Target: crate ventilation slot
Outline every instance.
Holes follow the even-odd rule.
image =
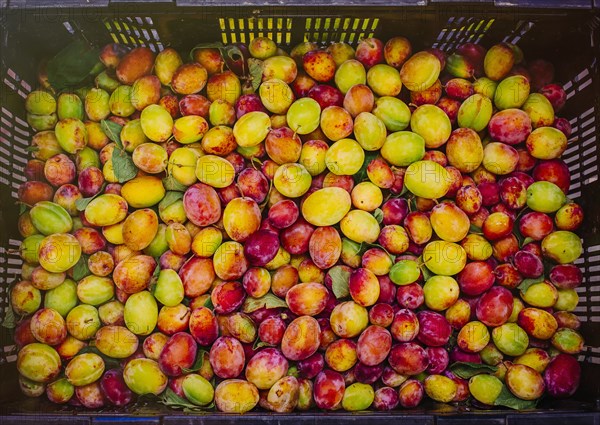
[[[379,18],[370,19],[352,18],[306,18],[305,25],[304,41],[311,41],[321,43],[344,42],[350,44],[357,44],[361,39],[373,37],[379,24]]]
[[[585,111],[571,120],[573,132],[568,147],[563,156],[563,159],[571,171],[571,175],[572,179],[570,188],[572,192],[569,195],[572,199],[581,196],[581,187],[594,182],[598,179],[598,171],[599,167],[598,162],[597,124],[594,108],[590,108]]]
[[[0,317],[5,318],[10,307],[8,303],[9,297],[8,289],[10,284],[19,279],[21,271],[22,260],[17,253],[20,246],[20,240],[9,239],[6,246],[0,246]],[[12,344],[2,347],[0,354],[0,364],[16,362],[16,346]],[[14,318],[18,321],[18,315]]]
[[[63,25],[67,31],[71,34],[75,34],[75,30],[71,24],[70,22],[66,21],[62,23],[64,24]]]
[[[523,37],[528,32],[534,27],[534,23],[527,21],[519,21],[513,31],[503,39],[503,41],[509,43],[513,44],[517,44]]]
[[[13,91],[24,99],[31,90],[31,85],[24,80],[22,80],[16,72],[9,67],[4,77],[3,82]]]
[[[219,25],[221,32],[222,41],[224,44],[233,43],[248,43],[253,39],[259,37],[268,37],[275,41],[278,45],[288,45],[291,43],[292,31],[292,18],[219,18]]]
[[[582,257],[585,263],[584,277],[584,282],[577,290],[580,297],[580,302],[575,312],[582,321],[600,322],[600,314],[596,314],[600,311],[600,245],[594,245],[586,248]],[[599,357],[597,362],[600,363],[600,350],[594,354],[595,357]]]
[[[149,48],[155,53],[160,51],[164,48],[157,30],[155,28],[152,18],[148,17],[126,17],[115,19],[105,19],[104,24],[111,36],[114,42],[135,47],[145,46]]]
[[[591,65],[583,70],[579,73],[571,80],[567,82],[563,85],[567,95],[567,100],[571,99],[575,94],[582,91],[592,84],[592,77],[596,69],[596,60],[595,58]]]
[[[586,349],[586,353],[587,353],[585,361],[589,363],[596,364],[600,364],[600,347],[591,347],[587,346]]]
[[[468,42],[479,43],[486,32],[490,29],[494,22],[494,19],[484,20],[486,19],[480,19],[460,17],[450,17],[445,26],[438,35],[436,40],[431,46],[448,52],[453,50],[460,45]]]
[[[27,162],[28,154],[26,150],[31,136],[31,132],[27,123],[20,118],[16,116],[6,108],[2,107],[0,113],[0,183],[11,187],[13,198],[17,199],[17,190],[20,184],[26,180],[23,170]]]
[[[13,280],[19,279],[22,269],[22,260],[18,253],[21,243],[20,241],[13,239],[8,239],[8,247],[0,246],[0,305],[4,305],[4,298],[3,294],[5,293],[8,286]]]

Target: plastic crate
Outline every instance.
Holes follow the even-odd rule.
[[[373,36],[385,39],[398,35],[409,36],[415,51],[432,46],[451,52],[458,44],[470,41],[489,46],[502,40],[518,44],[529,58],[548,58],[555,64],[557,80],[565,85],[569,100],[561,115],[569,119],[574,132],[564,158],[572,173],[570,198],[582,204],[587,215],[580,234],[584,242],[584,253],[577,263],[584,273],[585,283],[578,290],[581,302],[575,313],[581,318],[586,347],[580,356],[583,369],[581,387],[572,400],[561,402],[542,401],[534,412],[517,412],[505,410],[481,411],[446,405],[425,404],[415,411],[400,410],[389,413],[367,412],[357,414],[316,412],[281,415],[257,411],[241,416],[230,416],[217,413],[199,416],[189,415],[141,401],[123,410],[109,408],[94,412],[53,405],[40,399],[28,399],[20,395],[16,378],[16,350],[9,330],[0,327],[0,424],[20,423],[83,424],[110,422],[128,424],[226,424],[236,422],[251,424],[290,422],[304,424],[376,421],[381,424],[461,424],[600,425],[600,225],[599,179],[600,107],[600,0],[570,0],[563,3],[547,0],[530,0],[525,4],[513,0],[485,1],[465,3],[418,0],[369,0],[368,5],[357,0],[306,1],[304,5],[293,5],[286,0],[247,0],[243,2],[207,0],[200,6],[194,0],[129,2],[102,0],[64,0],[59,3],[24,0],[0,0],[1,61],[0,86],[0,321],[5,317],[8,306],[7,288],[19,276],[21,261],[16,251],[21,241],[16,226],[19,209],[16,203],[18,186],[25,180],[23,168],[28,158],[27,146],[33,133],[26,123],[23,98],[36,86],[36,70],[39,59],[50,57],[77,34],[100,45],[113,41],[132,46],[146,45],[157,52],[170,45],[184,53],[200,42],[247,42],[256,36],[269,36],[282,46],[291,46],[306,40],[324,43],[344,41],[355,45],[360,38]]]

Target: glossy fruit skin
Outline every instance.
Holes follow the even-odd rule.
[[[168,382],[167,378],[160,369],[156,361],[144,358],[136,358],[127,362],[123,371],[123,377],[128,388],[135,393],[139,395],[149,394],[153,394],[157,395],[163,392],[166,387]]]
[[[189,368],[192,366],[196,356],[197,346],[193,338],[188,333],[177,333],[172,335],[163,348],[158,361],[160,369],[168,376],[180,376],[183,372],[183,368]]]
[[[58,354],[53,348],[41,343],[36,342],[27,345],[20,350],[17,359],[17,368],[20,374],[35,382],[50,382],[53,378],[57,376],[60,371],[60,358]]]
[[[314,382],[314,397],[317,407],[321,409],[333,410],[342,403],[343,394],[345,390],[345,384],[344,379],[340,373],[330,370],[324,370],[317,375]]]
[[[469,381],[469,390],[475,399],[483,403],[492,404],[499,395],[502,389],[502,383],[496,376],[482,374],[472,377]]]
[[[552,397],[559,398],[565,398],[571,396],[576,390],[579,384],[581,373],[581,368],[578,362],[570,355],[560,353],[549,364],[544,373],[544,381],[548,392]]]
[[[226,413],[244,413],[253,409],[258,404],[259,398],[259,393],[257,388],[252,384],[244,380],[238,379],[226,379],[219,384],[215,389],[215,401],[217,409]]]
[[[567,119],[554,116],[566,104],[566,90],[555,82],[553,65],[543,60],[524,60],[520,47],[501,42],[488,50],[475,43],[460,44],[451,55],[436,47],[415,53],[408,39],[396,36],[385,44],[376,38],[358,39],[356,49],[342,42],[325,47],[304,41],[288,54],[267,37],[258,37],[245,44],[193,50],[188,64],[170,47],[155,55],[150,49],[108,45],[99,54],[105,69],[95,79],[96,88],[78,90],[76,95],[35,90],[26,99],[27,122],[34,128],[32,160],[23,167],[28,181],[19,187],[18,198],[27,208],[19,220],[23,280],[11,287],[11,306],[20,319],[14,334],[21,388],[30,397],[46,393],[51,401],[93,408],[128,405],[137,394],[163,394],[166,386],[190,403],[205,407],[214,400],[217,410],[241,414],[257,406],[276,412],[311,409],[382,410],[417,407],[425,395],[437,402],[463,402],[472,394],[475,408],[493,404],[503,390],[523,400],[573,395],[582,374],[576,359],[584,344],[575,310],[584,275],[575,262],[583,250],[577,230],[583,223],[581,207],[568,200],[571,177],[563,155],[572,130]],[[137,175],[128,182],[118,182],[111,154],[117,146],[102,120],[120,124],[124,151],[131,156]],[[456,360],[498,366],[498,373],[477,375],[467,382],[447,369]],[[108,370],[88,345],[105,356],[121,360],[121,368]],[[57,247],[73,247],[68,259],[52,260]],[[253,68],[260,68],[258,93],[251,87]],[[95,197],[82,212],[78,208],[81,198]],[[76,278],[86,261],[91,275]],[[201,358],[204,366],[194,373],[188,370]],[[267,308],[269,303],[276,298],[286,307]],[[68,369],[67,378],[60,378],[61,363]],[[50,88],[42,71],[39,83]]]

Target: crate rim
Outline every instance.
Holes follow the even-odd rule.
[[[246,0],[242,2],[233,0],[176,0],[64,0],[59,2],[52,0],[0,0],[0,8],[11,10],[32,10],[55,9],[62,10],[70,8],[93,9],[115,7],[139,7],[140,3],[155,6],[193,8],[222,8],[233,7],[238,8],[271,7],[347,7],[369,8],[376,6],[425,9],[429,7],[457,7],[462,5],[511,10],[517,9],[522,11],[529,10],[595,10],[600,9],[600,0],[570,0],[566,2],[559,0],[402,0],[258,0]]]
[[[533,16],[556,16],[564,13],[591,18],[600,16],[600,0],[577,1],[566,5],[554,0],[529,0],[522,2],[515,0],[485,0],[481,1],[431,0],[355,0],[326,2],[322,0],[300,2],[291,0],[244,0],[242,4],[231,0],[204,0],[202,4],[189,0],[146,0],[149,9],[147,16],[159,15],[165,11],[186,15],[204,7],[210,15],[232,11],[260,16],[269,12],[282,10],[290,13],[290,17],[301,16],[315,16],[323,8],[335,12],[332,5],[344,12],[359,12],[368,8],[370,14],[390,8],[409,12],[420,11],[433,14],[440,13],[444,16],[459,13],[465,9],[475,16],[488,12]],[[215,423],[232,418],[242,421],[279,422],[318,420],[326,418],[330,420],[388,419],[397,421],[422,419],[423,423],[444,423],[443,418],[474,420],[488,418],[497,418],[510,425],[512,417],[519,417],[524,422],[529,417],[538,419],[546,416],[571,418],[576,417],[593,418],[593,425],[600,425],[600,398],[593,403],[580,403],[586,407],[566,409],[559,407],[555,410],[539,409],[527,411],[497,410],[449,411],[397,410],[389,413],[372,411],[354,413],[342,412],[296,412],[292,414],[282,414],[264,411],[251,412],[241,415],[213,412],[206,414],[187,414],[175,410],[170,413],[125,413],[82,411],[71,412],[70,419],[86,421],[109,421],[116,423],[131,421],[153,420],[168,418],[168,423],[206,421]],[[1,15],[5,13],[6,18],[0,17],[1,23],[13,13],[50,13],[63,14],[66,8],[84,13],[92,10],[102,18],[111,16],[115,12],[140,11],[140,0],[88,0],[65,0],[60,3],[44,0],[37,2],[29,0],[0,0]],[[0,425],[17,417],[31,417],[31,413],[20,413],[4,414],[0,402]],[[63,418],[68,422],[67,416],[64,412],[36,414],[39,421],[48,418]],[[310,9],[302,11],[307,6],[317,8],[312,14]],[[0,33],[6,32],[6,26],[2,25]],[[6,41],[2,38],[2,48]]]

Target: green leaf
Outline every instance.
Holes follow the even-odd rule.
[[[8,329],[14,329],[16,326],[16,319],[13,308],[12,309],[11,297],[7,297],[8,299],[8,305],[6,311],[5,316],[2,322],[1,326]]]
[[[90,45],[81,39],[75,39],[51,59],[48,61],[47,68],[48,79],[50,84],[55,90],[60,91],[80,84],[89,77],[98,63],[99,49]]]
[[[379,208],[377,208],[373,213],[373,215],[376,219],[379,224],[381,224],[383,220],[383,211]]]
[[[178,191],[168,191],[160,202],[159,207],[159,209],[165,209],[172,205],[174,203],[182,199],[183,197],[183,193]]]
[[[77,211],[84,211],[90,202],[102,193],[100,190],[97,194],[91,197],[85,198],[81,198],[76,200],[75,203]]]
[[[162,179],[163,186],[164,186],[167,191],[171,191],[184,192],[189,188],[175,179],[172,175],[168,175],[168,176]]]
[[[103,131],[111,141],[115,142],[119,149],[123,149],[123,145],[121,140],[120,135],[122,128],[122,126],[112,121],[108,120],[101,120],[101,127]]]
[[[191,408],[185,407],[183,410],[184,413],[208,413],[213,410],[215,406],[215,402],[214,401],[209,404],[204,406],[196,406],[195,408]],[[214,384],[213,387],[215,386]]]
[[[360,183],[367,178],[367,168],[370,163],[373,159],[377,158],[378,154],[378,151],[365,151],[365,156],[363,164],[357,173],[353,177],[356,184]]]
[[[409,203],[409,211],[413,212],[414,211],[418,211],[416,201],[416,197],[413,196],[408,199]]]
[[[475,363],[465,362],[455,362],[450,366],[450,370],[456,375],[464,379],[468,379],[476,375],[483,373],[494,373],[499,369],[495,366]]]
[[[253,58],[249,58],[248,61],[249,70],[251,78],[253,90],[256,91],[261,84],[262,80],[264,65],[263,61]]]
[[[241,50],[236,45],[230,44],[228,45],[222,46],[220,49],[221,53],[224,57],[226,56],[233,60],[235,60],[240,57],[243,57],[243,54]]]
[[[91,353],[97,354],[104,360],[105,366],[107,370],[111,368],[121,368],[120,360],[110,357],[99,351],[97,347],[93,344],[93,340],[90,344],[79,351],[78,354]]]
[[[446,347],[446,349],[450,351],[451,350],[457,345],[457,339],[456,334],[451,334],[448,340]]]
[[[537,278],[532,278],[524,279],[516,288],[523,292],[527,292],[530,286],[534,285],[534,284],[543,282],[545,279],[543,275]]]
[[[543,260],[544,274],[545,276],[549,276],[551,272],[555,265],[553,262],[545,258]]]
[[[271,347],[272,345],[257,338],[253,346],[253,350],[256,350],[263,347]]]
[[[242,312],[247,313],[251,313],[261,308],[271,309],[272,308],[287,308],[287,303],[270,292],[263,296],[259,298],[247,297],[244,302],[242,306]]]
[[[529,401],[520,399],[512,394],[504,384],[501,392],[494,402],[494,405],[507,407],[512,409],[519,410],[534,409],[537,404],[537,400],[533,400]]]
[[[190,59],[194,61],[194,54],[196,50],[208,48],[217,49],[220,51],[221,55],[224,59],[228,58],[235,62],[239,58],[243,58],[244,56],[238,46],[232,45],[225,45],[220,42],[213,42],[211,43],[201,43],[196,45],[190,52]],[[245,68],[243,74],[247,74]],[[225,61],[225,62],[227,66],[227,61]]]
[[[183,373],[188,373],[195,372],[201,369],[203,365],[204,361],[204,354],[207,354],[207,351],[203,350],[198,350],[194,364],[189,368],[182,368]]]
[[[115,176],[120,183],[123,183],[132,179],[137,175],[137,168],[134,163],[130,155],[128,155],[125,151],[115,147],[112,154],[112,161],[113,169]]]
[[[27,211],[27,205],[24,203],[19,202],[19,215],[21,215]]]
[[[150,281],[149,288],[148,290],[153,294],[161,271],[160,263],[157,260],[156,265],[153,274]]]
[[[265,208],[269,205],[271,193],[272,193],[273,185],[273,180],[270,180],[269,183],[269,189],[267,194],[264,200],[260,205],[259,203],[259,208],[262,214],[263,211],[264,213]],[[254,160],[254,158],[251,159]]]
[[[400,193],[394,195],[393,197],[397,198],[404,197],[404,196],[408,191],[408,190],[406,186],[407,185],[403,185],[402,189],[401,189]]]
[[[524,244],[524,237],[521,233],[519,229],[519,226],[514,226],[513,229],[513,233],[517,239],[518,241],[519,246],[523,246]]]
[[[469,233],[473,233],[480,234],[482,233],[482,228],[479,227],[473,224],[471,224],[469,229]]]
[[[300,374],[297,365],[290,365],[288,369],[287,376],[294,376],[295,378],[299,378],[300,376]]]
[[[224,59],[228,58],[232,61],[236,61],[244,58],[242,51],[237,46],[233,45],[227,45],[220,48],[220,52]],[[243,66],[244,66],[242,74],[246,75],[247,68],[245,68],[246,64],[245,60],[243,60]],[[228,60],[225,60],[226,65]]]
[[[198,406],[179,396],[173,391],[168,387],[165,392],[163,392],[158,402],[166,406],[173,408],[184,409],[184,411],[195,412],[203,412],[208,410],[212,408],[211,405],[205,406]]]
[[[530,237],[526,237],[523,241],[522,244],[523,246],[527,244],[535,241],[534,239]]]
[[[203,306],[212,310],[214,309],[214,305],[213,305],[211,297],[209,296],[205,302]]]
[[[368,249],[373,248],[377,248],[383,250],[391,259],[394,263],[396,256],[389,253],[386,248],[379,244],[373,243],[363,242],[360,246],[360,255],[362,256]]]
[[[81,255],[78,261],[73,268],[73,280],[78,281],[91,274],[91,273],[88,267],[88,255]]]
[[[349,296],[349,284],[350,272],[341,266],[335,266],[330,269],[328,273],[332,280],[332,290],[336,298],[339,299],[344,298]]]
[[[419,256],[418,259],[418,263],[421,264],[420,268],[423,275],[424,281],[426,281],[435,275],[425,266],[427,265],[423,263],[423,260],[422,256]]]
[[[25,150],[26,152],[30,152],[30,153],[39,151],[40,149],[40,147],[38,146],[28,146]]]

